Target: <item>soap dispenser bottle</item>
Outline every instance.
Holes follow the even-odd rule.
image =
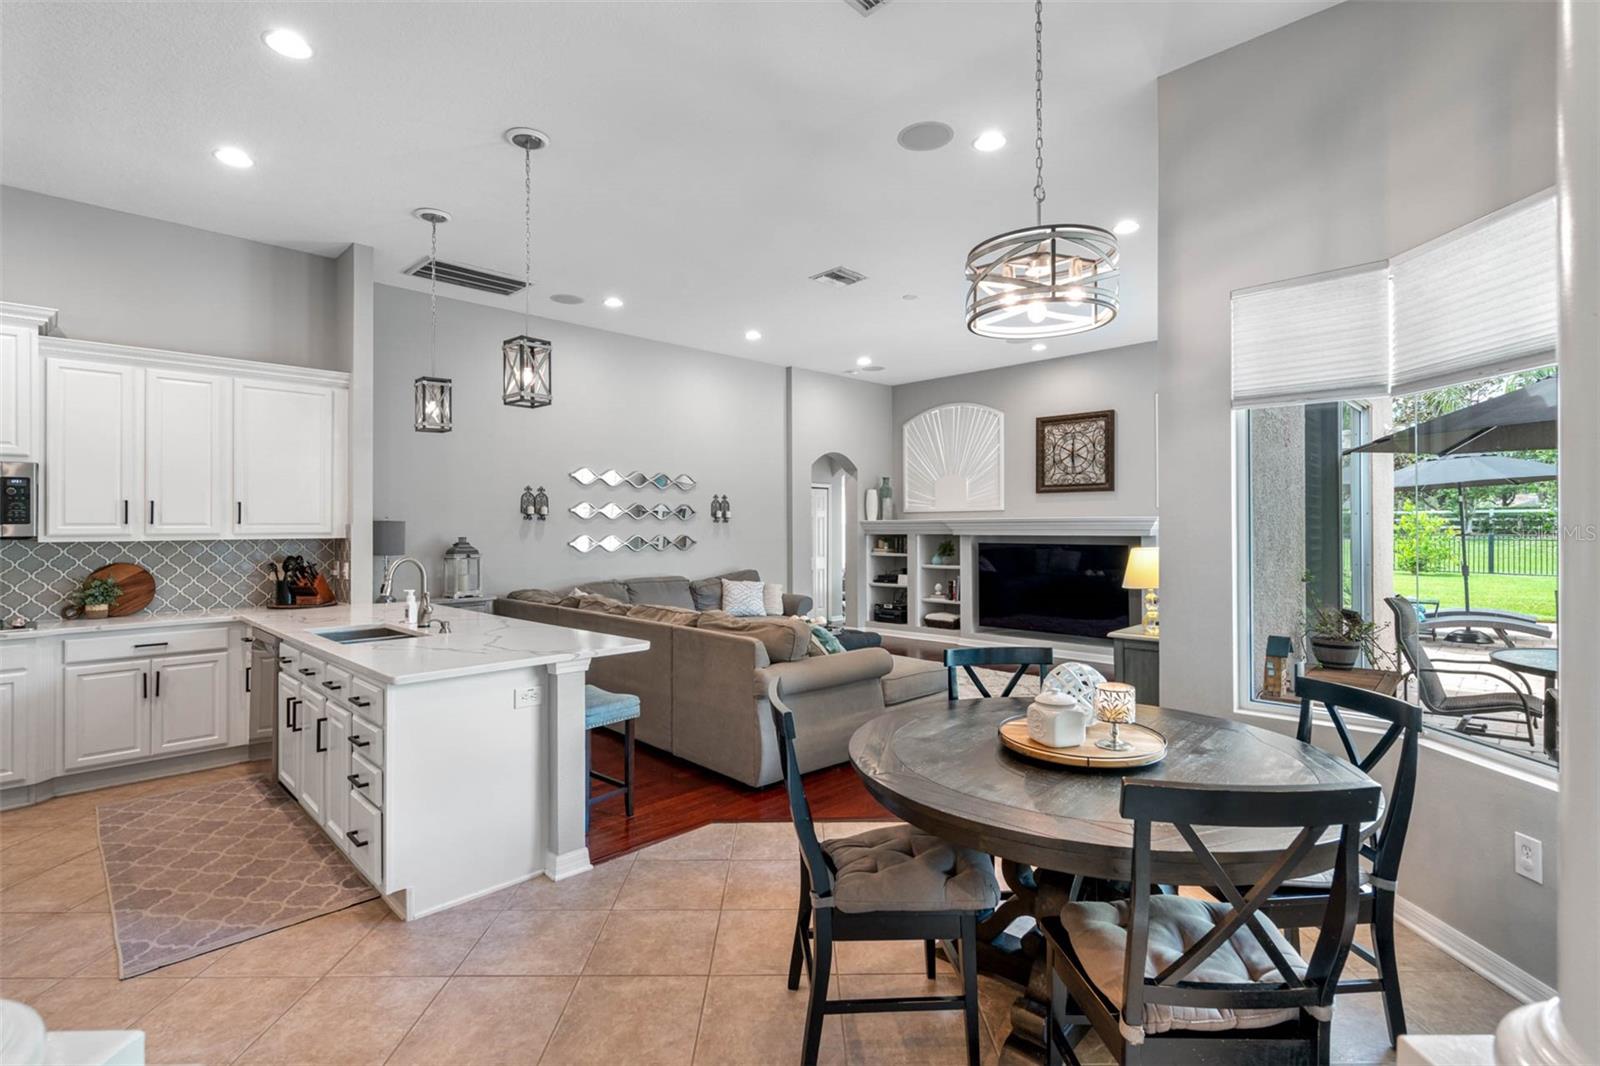
[[[406,589],[405,613],[406,623],[409,627],[415,628],[418,622],[419,608],[419,603],[414,589]]]

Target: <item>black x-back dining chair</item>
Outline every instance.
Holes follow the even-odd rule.
[[[1000,696],[1008,698],[1031,667],[1036,667],[1042,684],[1045,675],[1054,662],[1053,648],[1045,647],[964,647],[948,649],[944,654],[948,678],[948,697],[952,700],[959,698],[959,671],[964,670],[982,697],[988,698],[992,696],[974,667],[1010,667],[1015,669]]]
[[[795,732],[794,715],[784,706],[776,678],[768,687],[789,806],[800,850],[800,898],[787,985],[796,992],[803,962],[810,982],[802,1061],[808,1066],[816,1064],[826,1014],[958,1010],[964,1011],[968,1062],[972,1066],[980,1062],[976,959],[978,918],[998,905],[1000,893],[991,858],[981,853],[958,847],[905,825],[872,830],[847,838],[818,840],[794,752]],[[933,977],[932,941],[955,941],[961,971],[962,995],[947,995],[830,999],[828,993],[836,941],[923,940],[929,979]]]
[[[1363,826],[1376,818],[1381,794],[1378,785],[1239,788],[1222,785],[1124,779],[1119,813],[1134,824],[1129,899],[1112,902],[1071,902],[1041,922],[1053,988],[1045,1036],[1048,1063],[1078,1062],[1062,1023],[1068,995],[1120,1063],[1328,1063],[1334,993],[1353,939],[1359,905],[1359,846]],[[1321,906],[1320,936],[1307,961],[1262,914],[1262,907],[1333,826],[1339,829],[1334,870]],[[1254,886],[1240,889],[1194,829],[1198,825],[1213,828],[1278,828],[1300,830]],[[1222,897],[1221,901],[1152,893],[1152,835],[1157,824],[1172,825]]]
[[[1395,952],[1394,917],[1399,870],[1413,803],[1418,768],[1422,710],[1414,705],[1373,691],[1301,676],[1294,681],[1301,702],[1297,738],[1306,744],[1312,741],[1314,704],[1322,704],[1349,760],[1366,773],[1373,774],[1391,752],[1395,752],[1392,784],[1380,829],[1361,845],[1361,855],[1371,866],[1361,874],[1359,924],[1371,926],[1374,951],[1369,952],[1357,942],[1351,950],[1379,972],[1375,978],[1341,981],[1337,993],[1381,992],[1392,1045],[1407,1031]],[[1281,926],[1296,929],[1316,922],[1329,889],[1329,874],[1287,881],[1266,905],[1266,914]],[[1366,715],[1385,729],[1364,755],[1358,752],[1346,714]]]

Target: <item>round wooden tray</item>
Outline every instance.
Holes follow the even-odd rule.
[[[102,578],[107,578],[116,582],[124,593],[112,604],[108,613],[108,617],[121,617],[137,613],[145,609],[152,602],[156,588],[154,578],[147,569],[139,565],[126,562],[118,562],[100,568],[91,573],[86,581]]]
[[[999,737],[1004,746],[1022,756],[1057,765],[1094,769],[1122,769],[1153,764],[1160,761],[1167,753],[1167,742],[1162,734],[1146,726],[1127,724],[1120,726],[1120,737],[1133,746],[1126,751],[1113,751],[1097,746],[1096,741],[1110,736],[1110,725],[1096,721],[1087,728],[1085,743],[1074,747],[1056,748],[1041,744],[1030,737],[1025,715],[1005,719],[999,726]]]

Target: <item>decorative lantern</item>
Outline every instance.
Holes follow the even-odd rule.
[[[481,553],[467,541],[466,537],[460,537],[444,554],[445,593],[447,598],[460,598],[481,596]]]
[[[452,383],[450,379],[427,376],[415,378],[414,387],[415,431],[439,433],[450,432],[452,427]]]
[[[1114,751],[1127,751],[1133,746],[1119,737],[1120,724],[1132,724],[1135,720],[1136,694],[1133,685],[1120,682],[1105,682],[1095,686],[1094,709],[1099,720],[1111,724],[1110,737],[1096,742],[1098,747]]]
[[[417,377],[414,382],[414,427],[417,432],[444,433],[452,430],[451,379],[436,376],[437,356],[437,231],[440,224],[450,221],[451,216],[446,212],[430,208],[420,208],[412,212],[414,216],[430,225],[430,251],[427,268],[430,284],[430,374]]]
[[[543,521],[547,519],[549,512],[549,499],[543,485],[536,491],[530,486],[526,486],[520,500],[519,508],[524,520],[536,520]]]
[[[552,401],[551,373],[552,349],[550,342],[525,335],[519,335],[503,342],[503,401],[505,405],[532,408],[548,406]]]
[[[1261,695],[1268,698],[1284,698],[1293,696],[1293,677],[1291,669],[1292,643],[1288,636],[1274,635],[1268,637],[1265,648]]]

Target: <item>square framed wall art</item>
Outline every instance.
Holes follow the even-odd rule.
[[[1037,418],[1036,423],[1036,493],[1113,491],[1115,486],[1115,411],[1104,410]]]

